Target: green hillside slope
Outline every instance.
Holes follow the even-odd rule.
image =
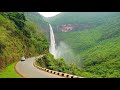
[[[91,28],[86,28],[72,32],[55,32],[56,42],[58,43],[61,41],[63,41],[68,44],[75,54],[76,59],[79,61],[79,65],[77,61],[77,65],[86,73],[81,74],[85,77],[95,77],[93,76],[100,77],[120,77],[120,73],[119,69],[120,65],[120,13],[113,12],[109,13],[96,13],[96,16],[92,11],[91,14],[89,13],[88,12],[86,16],[85,13],[80,12],[83,14],[79,15],[75,13],[70,12],[68,16],[68,13],[62,13],[52,18],[51,19],[51,24],[53,24],[53,27],[57,25],[69,23],[74,23],[72,24],[79,23],[89,23],[96,24],[93,26],[92,24]],[[54,31],[56,30],[55,28]],[[64,17],[64,21],[63,19]]]
[[[43,16],[42,16],[37,12],[24,12],[25,15],[27,19],[28,20],[36,24],[37,28],[48,34],[49,29],[48,22],[45,21]]]
[[[19,61],[23,55],[27,58],[30,57],[38,55],[41,53],[46,53],[44,52],[48,51],[48,47],[47,40],[44,34],[39,30],[36,27],[33,23],[27,20],[25,14],[21,12],[0,12],[0,70],[4,68],[11,63],[16,62],[14,61]]]

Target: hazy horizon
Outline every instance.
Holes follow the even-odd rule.
[[[62,12],[37,12],[40,14],[45,17],[52,17]]]

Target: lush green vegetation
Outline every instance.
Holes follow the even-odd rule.
[[[51,20],[51,22],[55,27],[55,23],[57,27],[57,25],[68,23],[72,23],[75,24],[75,22],[78,23],[91,23],[95,24],[95,26],[90,28],[84,28],[84,30],[76,30],[78,31],[63,33],[65,32],[55,32],[56,41],[59,43],[59,41],[63,41],[69,45],[71,47],[75,54],[76,59],[80,62],[77,64],[82,71],[80,72],[83,72],[79,75],[86,77],[111,77],[120,77],[120,70],[119,72],[120,64],[120,13],[116,13],[112,12],[114,13],[108,13],[102,14],[104,13],[98,14],[93,18],[94,14],[92,14],[88,17],[89,13],[88,15],[80,16],[80,14],[76,14],[79,16],[74,15],[74,13],[68,14],[67,12],[66,14],[62,13],[60,14],[64,16],[59,16],[59,15],[54,18],[56,21],[52,20],[54,21]],[[81,21],[80,17],[84,17],[83,18]],[[61,18],[64,18],[64,20],[61,20]],[[62,22],[65,21],[65,23]],[[85,14],[84,12],[83,14]],[[70,17],[67,17],[68,16]],[[58,19],[55,19],[56,18]],[[76,20],[73,20],[74,19]]]
[[[0,78],[21,78],[21,76],[16,73],[14,69],[14,67],[16,63],[12,63],[14,64],[11,64],[4,69],[0,72]]]
[[[101,77],[99,75],[95,75],[88,72],[84,71],[84,69],[82,69],[78,68],[75,64],[71,63],[72,64],[66,64],[64,60],[65,59],[60,58],[58,59],[54,59],[53,55],[52,55],[49,53],[47,54],[41,58],[40,57],[37,61],[37,64],[42,67],[57,71],[66,73],[79,76],[92,78],[93,77]]]
[[[54,59],[54,56],[49,53],[47,54],[41,58],[40,58],[37,60],[37,64],[41,66],[42,67],[57,71],[62,72],[69,73],[70,74],[79,75],[80,74],[80,70],[76,65],[72,64],[69,65],[65,63],[63,59],[62,58],[56,59]]]
[[[65,12],[61,13],[53,17],[47,18],[46,19],[53,27],[54,28],[54,32],[57,31],[57,26],[67,24],[79,25],[78,31],[79,30],[83,30],[89,27],[90,28],[92,28],[100,25],[107,22],[113,18],[115,16],[116,18],[116,14],[119,18],[120,13],[118,12],[93,12],[95,13],[91,12]],[[75,28],[74,30],[76,30]]]
[[[20,59],[23,55],[27,58],[28,57],[30,57],[38,55],[42,53],[48,52],[48,45],[46,37],[44,33],[36,27],[36,25],[32,22],[27,20],[26,17],[28,17],[23,14],[25,13],[19,12],[1,12],[0,15],[0,70],[4,68],[10,64],[16,61],[16,60],[20,60]]]
[[[66,64],[66,62],[62,59],[54,59],[52,55],[50,54],[48,52],[48,42],[45,34],[41,30],[41,28],[47,32],[48,24],[38,13],[28,12],[22,13],[24,12],[0,12],[0,70],[1,70],[6,67],[5,71],[3,70],[0,77],[10,77],[4,75],[9,75],[5,72],[11,73],[10,72],[8,71],[12,69],[11,74],[15,77],[17,77],[16,75],[14,76],[13,69],[14,64],[10,64],[15,62],[18,60],[20,60],[21,56],[30,57],[35,56],[41,54],[48,53],[44,57],[41,58],[37,61],[40,66],[48,68],[54,70],[62,72],[64,72],[76,75],[86,77],[104,77],[102,78],[111,77],[120,77],[120,70],[119,72],[120,66],[120,13],[118,12],[105,12],[107,13],[99,12],[101,13],[95,12],[97,13],[89,12],[85,13],[81,12],[71,13],[73,12],[62,13],[52,18],[48,18],[47,20],[51,23],[54,29],[56,41],[57,41],[57,45],[60,41],[62,41],[69,45],[75,55],[75,56],[77,63],[76,65],[72,63],[70,64]],[[74,24],[87,25],[91,28],[87,28],[85,27],[80,29],[78,28],[77,30],[70,32],[57,32],[56,27],[62,24]]]
[[[48,34],[49,30],[48,22],[45,21],[43,15],[42,17],[39,13],[35,12],[24,12],[25,15],[27,19],[28,20],[36,24],[37,28],[45,32],[46,34],[47,32],[46,36]]]

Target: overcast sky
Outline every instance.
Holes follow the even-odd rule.
[[[39,13],[45,17],[51,17],[56,15],[60,13],[61,12],[37,12]]]

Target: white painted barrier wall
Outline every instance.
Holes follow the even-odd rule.
[[[82,77],[81,77],[69,74],[65,73],[52,70],[40,67],[41,66],[36,65],[36,61],[35,63],[34,61],[33,66],[41,70],[54,74],[68,78],[84,78]]]

